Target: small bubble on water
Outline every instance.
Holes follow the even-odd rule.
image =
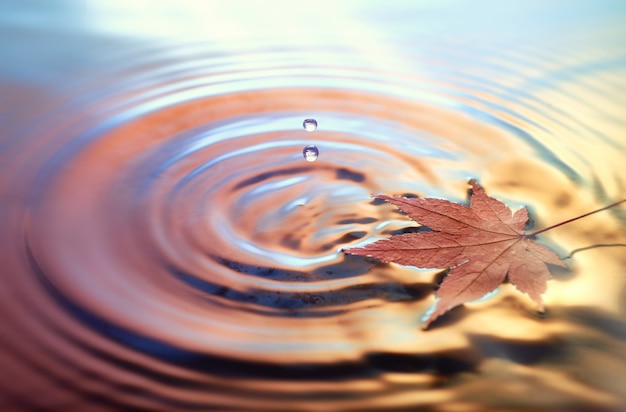
[[[318,125],[316,120],[314,119],[305,119],[303,122],[303,127],[307,132],[311,132],[316,130]]]
[[[304,147],[303,152],[304,159],[309,162],[313,162],[316,161],[319,155],[319,151],[317,147],[314,145],[308,145]]]

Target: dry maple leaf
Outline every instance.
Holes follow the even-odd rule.
[[[438,299],[434,310],[425,322],[424,327],[452,308],[468,301],[478,299],[498,287],[508,275],[509,281],[519,290],[527,294],[543,309],[541,295],[545,292],[550,274],[546,264],[567,267],[552,250],[531,240],[536,234],[618,204],[624,201],[529,234],[525,234],[524,228],[529,218],[525,207],[513,213],[504,203],[488,196],[475,181],[471,179],[472,193],[469,206],[432,198],[404,198],[381,195],[377,197],[395,205],[416,221],[433,230],[429,232],[407,233],[393,236],[389,239],[381,240],[361,248],[351,248],[344,251],[348,254],[373,257],[379,260],[424,268],[451,268],[437,292]]]

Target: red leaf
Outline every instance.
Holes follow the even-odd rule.
[[[545,292],[550,275],[546,263],[565,267],[559,257],[551,250],[530,240],[531,234],[523,233],[528,217],[527,209],[523,208],[514,213],[503,203],[486,195],[484,191],[475,181],[470,180],[473,190],[469,207],[440,199],[399,198],[382,195],[376,196],[398,207],[413,219],[433,231],[396,235],[361,248],[353,248],[345,250],[347,254],[369,256],[385,261],[425,268],[451,268],[437,293],[439,299],[434,310],[425,323],[425,328],[438,317],[454,307],[471,300],[478,299],[499,286],[508,274],[509,280],[519,290],[526,293],[543,309],[541,295]]]

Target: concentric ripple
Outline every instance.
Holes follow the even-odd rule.
[[[546,294],[547,314],[537,314],[531,300],[504,284],[495,295],[453,311],[424,332],[420,320],[432,303],[441,272],[373,262],[343,254],[341,249],[370,242],[416,225],[393,208],[372,199],[374,193],[428,196],[464,201],[469,177],[514,208],[527,205],[538,227],[550,225],[626,197],[624,123],[623,118],[626,65],[623,28],[599,32],[588,29],[590,42],[566,53],[562,45],[580,41],[575,35],[526,44],[516,51],[506,40],[473,43],[443,36],[432,42],[398,31],[395,46],[404,50],[386,63],[342,42],[298,48],[288,44],[233,43],[233,48],[189,41],[130,43],[116,50],[93,39],[95,50],[78,77],[70,73],[41,78],[42,84],[15,82],[10,65],[2,73],[0,164],[2,265],[0,359],[0,410],[401,410],[419,408],[430,410],[618,410],[626,404],[624,377],[626,269],[623,247],[594,248],[573,256],[570,271],[554,272]],[[626,244],[624,208],[599,214],[541,236],[562,255],[592,244]],[[301,154],[307,144],[319,148],[319,159],[307,163]],[[317,119],[318,129],[308,133],[301,126],[306,118]],[[50,34],[33,31],[35,40]]]

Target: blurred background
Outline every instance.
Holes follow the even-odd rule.
[[[552,269],[543,314],[530,299],[506,283],[489,296],[451,311],[425,331],[420,327],[446,269],[419,269],[343,255],[342,249],[366,244],[417,226],[391,206],[372,200],[371,194],[413,195],[466,201],[469,178],[476,178],[489,194],[516,208],[528,206],[536,230],[626,198],[626,24],[626,3],[619,1],[351,1],[3,1],[0,10],[0,405],[2,411],[228,410],[241,411],[313,411],[422,410],[445,411],[626,411],[626,259],[623,247],[595,247],[565,258],[573,250],[593,245],[626,245],[626,209],[623,205],[540,235],[538,241],[553,248],[570,268]],[[317,128],[303,129],[304,119],[316,119]]]

